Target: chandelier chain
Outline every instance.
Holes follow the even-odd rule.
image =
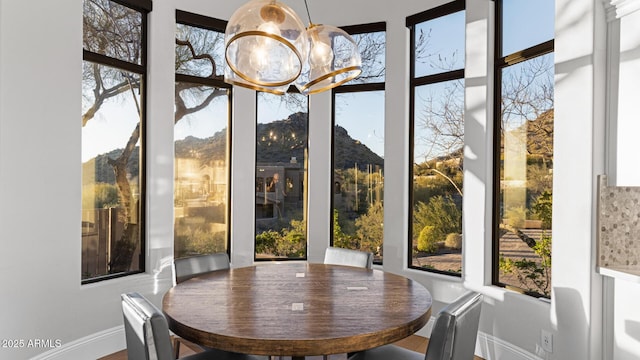
[[[309,22],[309,25],[312,25],[313,23],[311,19],[308,5],[307,0],[304,0],[306,10]]]

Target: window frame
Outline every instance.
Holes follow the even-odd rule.
[[[440,83],[460,79],[464,80],[465,72],[465,68],[445,72],[418,77],[416,78],[415,54],[416,44],[416,26],[421,23],[443,17],[461,11],[466,11],[466,4],[465,0],[454,0],[450,2],[422,12],[406,17],[406,26],[409,30],[410,37],[409,82],[409,138],[408,191],[409,195],[408,202],[408,236],[406,240],[408,244],[407,250],[408,268],[427,272],[434,273],[461,278],[463,269],[460,273],[456,273],[415,266],[413,264],[413,232],[414,198],[413,183],[414,171],[413,160],[414,162],[415,111],[416,101],[415,103],[416,89],[421,86]],[[464,256],[464,246],[461,251],[462,256]],[[464,220],[464,212],[462,216]]]
[[[333,246],[334,242],[334,223],[333,218],[335,185],[333,175],[335,166],[334,162],[335,154],[334,150],[335,146],[334,140],[335,136],[336,112],[336,95],[341,94],[361,92],[385,91],[386,85],[386,69],[385,71],[385,82],[380,82],[349,84],[349,83],[335,87],[331,91],[331,119],[332,123],[331,130],[331,155],[331,187],[329,223],[329,246]],[[339,27],[350,35],[355,35],[368,33],[385,32],[385,48],[386,46],[386,33],[387,29],[386,22],[377,22],[373,23],[369,23]],[[382,265],[382,262],[374,261],[374,265]],[[381,242],[384,246],[384,237]]]
[[[303,202],[305,217],[307,219],[305,228],[306,234],[305,256],[301,257],[290,258],[288,257],[267,257],[259,258],[256,249],[256,236],[258,235],[256,229],[257,221],[255,204],[253,210],[254,214],[253,231],[253,258],[254,262],[293,261],[307,261],[309,256],[309,231],[308,208],[308,167],[304,166],[304,183],[307,187],[303,193]],[[279,96],[268,92],[255,91],[255,109],[256,109],[254,126],[256,131],[254,140],[256,145],[254,155],[253,178],[257,180],[259,178],[263,179],[264,192],[267,192],[267,179],[274,178],[266,176],[258,177],[258,165],[257,158],[258,154],[257,137],[259,102],[259,96],[261,92],[267,96]],[[304,163],[308,163],[309,143],[309,95],[303,95],[307,97],[307,105],[306,109],[307,115],[307,138],[305,146],[307,155],[307,159],[303,159]],[[295,94],[302,95],[295,85],[290,85],[287,89],[286,94]],[[258,190],[254,189],[254,200]],[[283,180],[286,187],[286,175]]]
[[[111,274],[107,274],[81,280],[81,285],[84,285],[146,272],[147,243],[146,238],[147,231],[146,206],[147,187],[146,170],[147,151],[146,146],[147,103],[148,45],[148,15],[152,10],[152,0],[107,0],[115,3],[124,6],[140,13],[141,19],[141,34],[140,43],[141,49],[140,64],[132,63],[87,50],[83,46],[82,61],[120,69],[140,75],[140,139],[139,171],[140,181],[139,188],[140,192],[139,215],[139,236],[140,252],[138,262],[138,269]]]
[[[501,115],[502,81],[502,70],[516,64],[548,54],[554,53],[554,39],[549,40],[509,54],[502,55],[503,41],[503,26],[502,21],[503,17],[502,4],[504,0],[495,0],[495,7],[494,58],[493,97],[492,101],[493,113],[493,123],[492,144],[493,148],[492,181],[492,201],[491,252],[492,256],[491,265],[491,284],[499,287],[516,289],[514,286],[500,282],[499,260],[500,256],[500,227],[499,229],[501,198],[500,180],[501,164],[500,160],[501,156],[502,119]],[[525,289],[516,288],[524,292]]]
[[[229,84],[225,82],[222,75],[215,76],[212,78],[208,78],[178,73],[176,71],[175,76],[174,83],[189,83],[218,88],[227,89],[228,93],[227,98],[228,103],[227,124],[228,131],[227,152],[227,183],[228,185],[226,210],[227,214],[226,231],[226,244],[225,246],[227,255],[231,256],[231,221],[231,204],[232,184],[232,141],[233,137],[232,116],[233,110],[232,106],[233,102],[233,87]],[[176,8],[176,27],[178,24],[224,33],[226,28],[227,21],[181,10]],[[175,233],[174,235],[174,244],[175,242]]]

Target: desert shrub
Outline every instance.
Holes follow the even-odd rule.
[[[435,253],[438,249],[438,243],[441,239],[439,238],[438,233],[433,226],[425,226],[420,232],[418,239],[418,250],[427,252],[428,253]]]
[[[418,238],[418,249],[422,251],[435,252],[437,249],[437,243],[445,241],[447,234],[454,233],[461,233],[462,228],[461,221],[462,216],[460,211],[451,197],[435,196],[430,199],[428,203],[417,203],[414,213],[414,234],[420,234]],[[423,231],[427,232],[422,236]],[[428,226],[430,230],[425,230]],[[420,243],[422,237],[422,246]],[[429,238],[424,238],[425,235]],[[430,251],[424,249],[431,249]]]
[[[272,253],[276,252],[276,242],[280,239],[280,235],[277,231],[269,230],[260,233],[256,235],[256,253]]]
[[[461,249],[462,247],[462,234],[456,233],[450,233],[446,236],[445,241],[445,247],[455,249]]]

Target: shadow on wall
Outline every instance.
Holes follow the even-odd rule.
[[[553,353],[549,354],[555,359],[587,359],[589,354],[589,327],[583,302],[578,292],[570,288],[554,288],[554,298],[556,315],[552,316],[553,308],[548,302],[524,295],[508,292],[504,293],[503,299],[485,296],[481,318],[480,331],[486,335],[479,338],[478,346],[482,357],[486,359],[515,360],[522,360],[543,357],[547,355],[542,349],[540,341],[542,329],[548,331],[553,334]],[[633,331],[640,336],[640,323],[636,323]],[[557,324],[553,319],[557,319]]]
[[[634,350],[640,348],[640,322],[632,320],[625,320],[625,334],[632,339],[636,341],[636,345],[633,346]],[[637,359],[638,355],[637,351],[633,353],[625,350],[621,346],[617,347],[616,360],[619,356],[620,359]]]
[[[478,340],[477,348],[481,357],[488,360],[498,359],[503,360],[521,360],[537,358],[536,351],[539,346],[541,329],[551,330],[552,326],[550,312],[550,307],[548,303],[529,296],[507,291],[500,297],[492,298],[486,295],[481,315],[479,331],[483,333]]]
[[[640,322],[637,321],[627,320],[625,322],[625,331],[627,335],[636,340],[640,342]]]
[[[554,356],[560,359],[564,358],[587,359],[589,355],[589,328],[592,324],[588,323],[586,316],[586,311],[580,294],[575,290],[571,288],[554,287],[553,300],[555,304],[555,318],[557,319],[556,328],[553,341],[554,345]]]

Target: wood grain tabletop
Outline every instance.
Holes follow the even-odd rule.
[[[174,333],[195,343],[224,350],[260,355],[291,356],[296,357],[354,352],[394,342],[407,337],[423,327],[430,318],[432,299],[427,289],[419,283],[401,276],[381,271],[354,267],[296,262],[262,264],[255,266],[218,271],[191,279],[170,289],[163,298],[163,310]]]

